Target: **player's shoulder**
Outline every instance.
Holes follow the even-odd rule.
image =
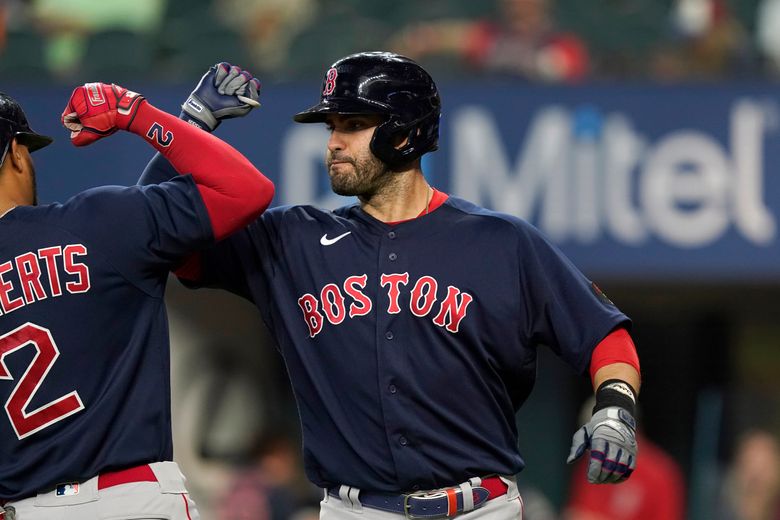
[[[357,203],[338,208],[334,210],[330,210],[311,205],[286,205],[276,206],[268,209],[261,215],[261,219],[267,223],[272,223],[276,224],[285,223],[308,222],[325,222],[350,218],[350,215],[354,208],[358,207]]]
[[[74,195],[63,202],[54,202],[33,206],[20,206],[9,212],[9,216],[25,219],[36,218],[42,219],[51,218],[60,218],[65,214],[83,211],[87,212],[102,208],[119,210],[117,206],[117,201],[128,196],[134,187],[114,186],[102,186],[85,190]]]
[[[454,219],[460,231],[470,228],[469,232],[500,241],[507,245],[512,244],[519,249],[537,248],[548,249],[555,249],[556,247],[550,239],[537,227],[522,217],[480,206],[472,202],[456,197],[450,196],[445,204],[452,211],[458,212],[460,216]]]
[[[476,225],[483,226],[494,226],[498,228],[504,228],[507,232],[538,233],[539,231],[529,222],[518,216],[486,208],[478,205],[470,201],[454,196],[450,196],[444,204],[453,210],[460,213],[463,219],[473,221]]]
[[[26,220],[35,219],[66,227],[75,222],[99,219],[104,222],[113,219],[124,222],[132,223],[132,217],[139,215],[142,207],[151,204],[156,200],[162,201],[167,199],[172,191],[179,191],[184,197],[188,193],[194,197],[196,187],[189,181],[182,177],[174,181],[170,181],[156,185],[141,186],[137,185],[125,186],[111,185],[89,188],[74,195],[63,202],[54,202],[47,204],[20,208],[17,217]]]

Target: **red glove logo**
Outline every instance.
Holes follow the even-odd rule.
[[[85,83],[85,88],[89,102],[93,106],[99,106],[105,103],[106,101],[99,83]]]
[[[74,89],[61,118],[63,124],[70,132],[71,142],[76,146],[86,146],[121,129],[127,130],[144,99],[141,95],[114,84],[94,83],[88,83]]]

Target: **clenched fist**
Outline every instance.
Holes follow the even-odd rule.
[[[71,131],[70,138],[72,143],[76,146],[85,146],[114,133],[118,130],[127,130],[131,123],[139,107],[145,100],[143,96],[115,84],[95,83],[87,83],[82,86],[75,88],[62,115],[61,119],[64,126]]]

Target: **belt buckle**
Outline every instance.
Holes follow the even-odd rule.
[[[417,519],[428,519],[447,518],[447,512],[441,513],[436,513],[428,515],[415,515],[410,512],[411,505],[409,504],[409,500],[415,498],[424,499],[422,500],[431,499],[446,498],[446,491],[442,490],[438,490],[434,491],[420,491],[412,493],[407,493],[403,494],[404,498],[403,505],[405,517],[410,520]]]

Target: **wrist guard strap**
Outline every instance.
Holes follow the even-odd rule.
[[[610,379],[602,383],[596,391],[596,402],[593,411],[594,414],[600,410],[609,407],[616,406],[626,409],[635,419],[636,415],[636,394],[633,388],[627,382],[617,379]]]

